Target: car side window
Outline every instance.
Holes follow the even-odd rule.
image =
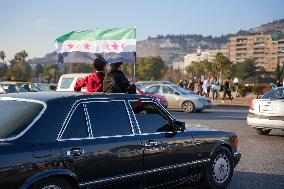
[[[167,118],[158,107],[155,103],[151,102],[132,101],[131,103],[130,101],[131,106],[142,133],[153,133],[169,131],[169,121]]]
[[[87,138],[88,136],[88,132],[87,127],[86,120],[84,112],[83,106],[81,103],[75,110],[72,115],[64,132],[62,136],[63,139],[78,138]]]
[[[169,87],[167,87],[163,86],[162,91],[163,89],[163,93],[169,94],[173,94],[176,92],[174,90]]]
[[[149,87],[148,90],[149,93],[159,93],[160,89],[160,86],[151,86],[153,87]]]
[[[128,135],[133,134],[129,118],[126,107],[125,106],[124,101],[113,101],[109,102],[94,102],[87,104],[87,107],[93,134],[94,137],[108,136],[123,135]]]

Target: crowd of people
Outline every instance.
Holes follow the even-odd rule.
[[[233,99],[232,93],[231,80],[232,79],[228,78],[227,78],[223,80],[218,79],[217,77],[213,77],[209,76],[204,80],[199,80],[189,79],[191,80],[184,79],[179,81],[178,85],[184,89],[193,91],[196,95],[206,96],[207,98],[212,97],[213,101],[218,99],[219,96],[221,91],[223,92],[222,101],[223,103],[228,95],[228,97],[231,103]],[[236,93],[236,97],[240,96],[239,95],[239,80],[236,76],[233,81],[234,87]]]

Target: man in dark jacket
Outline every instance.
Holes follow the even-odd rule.
[[[227,78],[224,83],[223,88],[223,98],[222,102],[224,103],[224,101],[226,97],[227,94],[229,98],[231,103],[232,103],[232,98],[233,100],[231,93],[230,82],[230,78]]]
[[[136,94],[136,87],[135,85],[130,83],[122,71],[123,69],[123,62],[116,62],[118,63],[114,63],[110,64],[111,70],[107,75],[107,76],[104,81],[104,87],[103,92],[108,93],[123,93]]]
[[[74,91],[81,91],[81,88],[86,87],[87,87],[87,92],[103,92],[103,82],[105,75],[106,61],[105,61],[101,58],[96,58],[94,61],[93,65],[94,67],[94,71],[91,75],[87,76],[82,80],[78,80],[75,85],[74,87]]]

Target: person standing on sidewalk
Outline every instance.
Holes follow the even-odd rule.
[[[194,92],[198,95],[202,96],[203,94],[202,95],[203,92],[201,80],[198,80],[195,85],[194,88]]]
[[[236,93],[236,97],[239,97],[239,80],[236,76],[233,81],[233,82],[235,89]]]
[[[210,76],[204,81],[203,87],[205,94],[206,92],[206,97],[209,98],[210,90],[211,89]]]
[[[212,92],[212,98],[213,102],[215,99],[216,101],[219,95],[218,94],[218,93],[220,89],[220,85],[219,80],[215,77],[213,81],[212,88],[211,86]]]
[[[222,102],[223,104],[226,97],[227,94],[230,100],[230,103],[232,103],[232,98],[230,84],[230,78],[227,78],[224,83],[223,88],[223,98]]]

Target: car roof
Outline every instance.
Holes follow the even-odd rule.
[[[90,75],[92,73],[67,73],[69,74],[64,74],[60,76],[62,77],[77,77]]]
[[[61,98],[68,98],[81,97],[92,98],[96,97],[100,98],[119,99],[123,98],[124,99],[131,99],[135,100],[144,99],[152,99],[149,97],[147,97],[136,94],[132,94],[114,93],[93,93],[73,92],[24,92],[22,93],[14,93],[4,94],[0,95],[0,99],[3,97],[17,98],[24,99],[34,100],[45,101],[43,102]]]
[[[168,86],[173,87],[171,86],[176,86],[178,85],[171,83],[173,84],[168,83],[164,84],[166,83],[155,83],[157,84],[153,84],[146,86],[147,88],[153,86],[158,86],[156,85],[163,86]]]

